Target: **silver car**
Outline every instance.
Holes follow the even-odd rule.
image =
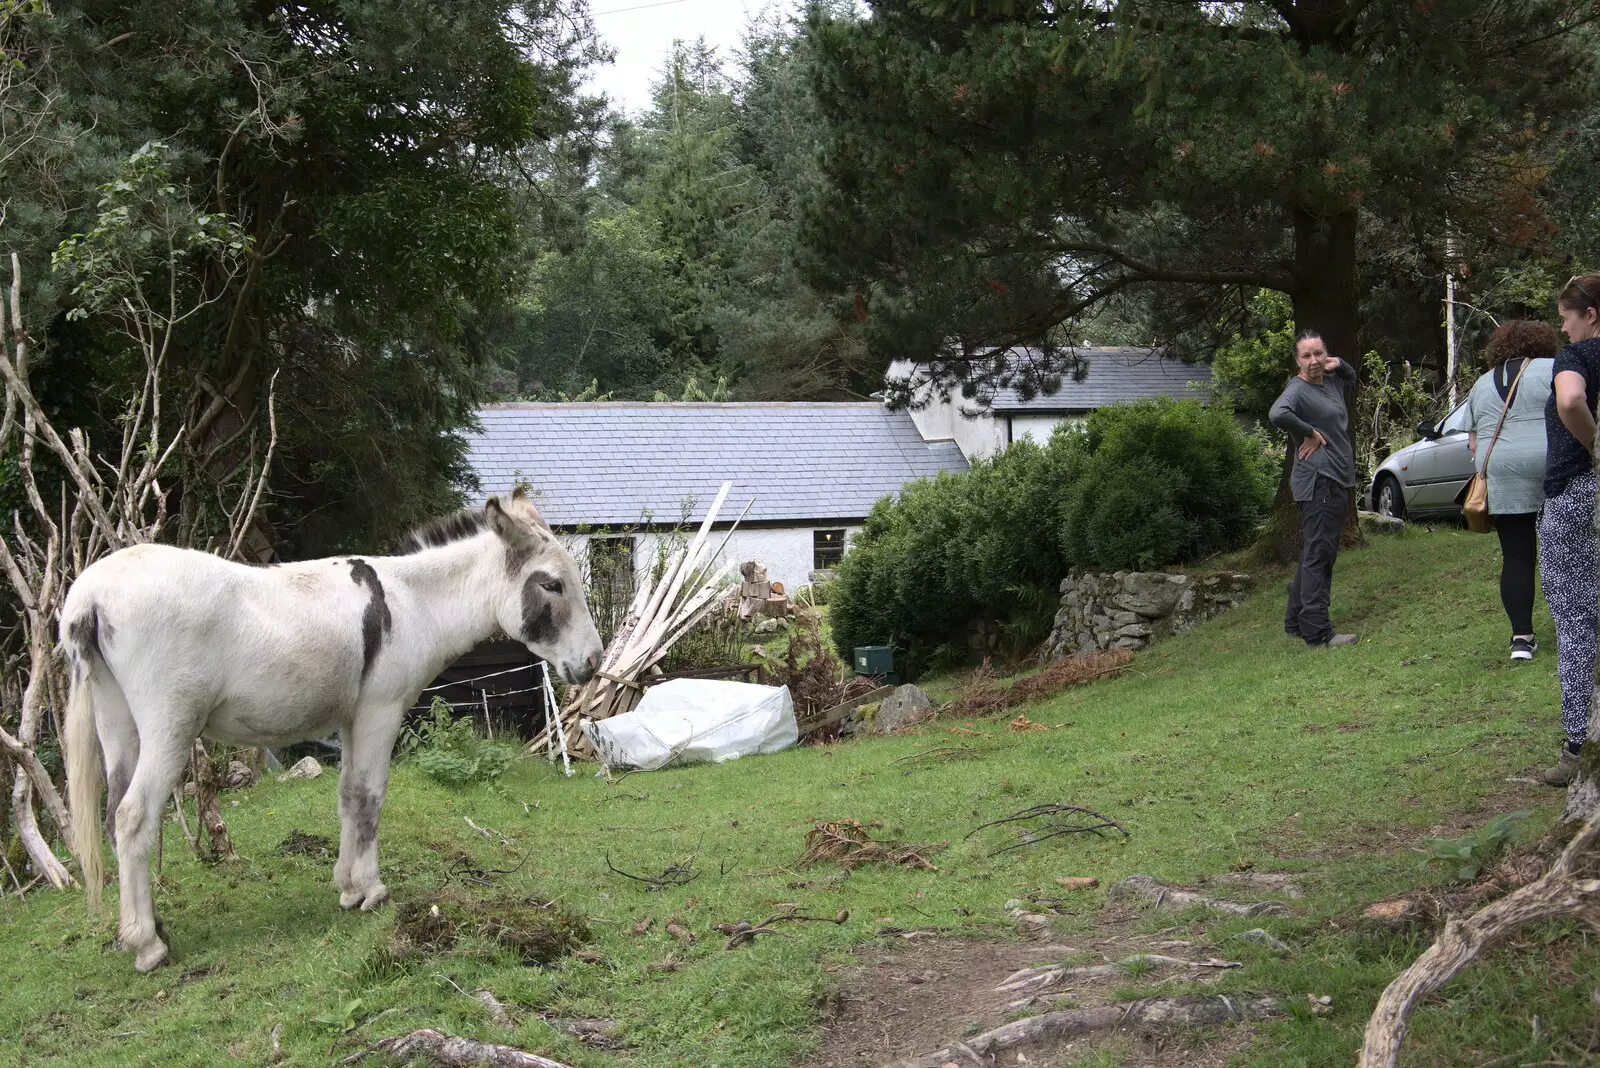
[[[1420,440],[1393,453],[1379,466],[1370,488],[1370,499],[1373,510],[1397,519],[1460,515],[1461,505],[1458,496],[1475,471],[1474,459],[1467,445],[1471,419],[1464,401],[1440,421],[1422,421],[1417,427]]]

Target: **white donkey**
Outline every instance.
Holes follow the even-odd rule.
[[[377,864],[377,833],[392,751],[405,712],[444,667],[497,630],[518,638],[573,684],[591,678],[603,654],[577,565],[519,489],[505,505],[491,498],[483,510],[440,519],[414,533],[406,556],[336,558],[257,568],[191,550],[148,543],[118,551],[86,569],[67,595],[60,634],[71,663],[71,690],[65,735],[74,848],[83,870],[90,908],[97,906],[104,874],[100,838],[100,749],[104,751],[108,799],[105,830],[114,837],[120,880],[120,938],[141,973],[153,969],[168,956],[151,900],[149,862],[165,801],[178,783],[197,736],[232,744],[279,746],[341,731],[342,753],[339,788],[340,854],[333,874],[342,907],[377,908],[388,899]]]

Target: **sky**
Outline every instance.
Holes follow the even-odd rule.
[[[675,38],[690,41],[702,35],[724,61],[733,59],[748,19],[771,7],[788,14],[800,8],[796,0],[590,0],[591,12],[599,36],[617,52],[614,63],[595,69],[586,87],[607,94],[616,106],[631,114],[649,107],[651,83],[659,77]]]

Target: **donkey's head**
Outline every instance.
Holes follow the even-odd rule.
[[[569,683],[587,682],[598,669],[604,649],[587,605],[584,585],[579,567],[520,488],[506,502],[490,497],[483,513],[504,551],[506,584],[496,603],[497,619],[505,633],[525,643],[534,654],[549,663]]]

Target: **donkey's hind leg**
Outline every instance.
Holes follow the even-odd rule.
[[[391,755],[403,715],[403,709],[378,711],[370,709],[359,711],[353,724],[341,730],[342,750],[339,790],[340,852],[333,876],[343,909],[358,906],[364,911],[372,911],[388,901],[388,890],[380,880],[377,859],[377,840],[379,817],[385,795]]]
[[[113,681],[106,682],[97,676],[91,679],[96,729],[103,753],[107,786],[105,809],[105,834],[116,846],[116,812],[127,791],[137,764],[140,750],[138,730],[121,688]]]
[[[178,782],[190,753],[191,736],[166,724],[164,730],[146,730],[141,737],[137,762],[115,817],[120,891],[120,941],[135,953],[136,970],[147,973],[167,959],[167,948],[157,927],[151,890],[150,859],[166,800]]]

